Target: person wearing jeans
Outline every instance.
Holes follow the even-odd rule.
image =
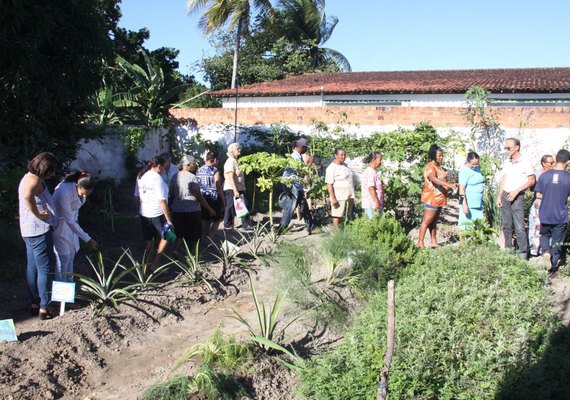
[[[283,212],[279,227],[280,232],[285,231],[289,225],[296,207],[299,206],[305,223],[305,228],[310,235],[314,226],[309,206],[305,197],[303,184],[300,177],[297,174],[297,170],[288,166],[283,174],[283,178],[291,180],[291,187],[285,186],[284,191],[279,198],[279,204],[282,208]],[[300,162],[305,163],[302,155],[306,153],[309,145],[305,139],[300,139],[292,143],[293,150],[291,155],[292,159]],[[305,165],[310,166],[314,159],[310,157]]]
[[[504,148],[508,157],[503,166],[502,175],[497,200],[497,206],[502,208],[502,219],[503,231],[505,242],[505,248],[510,249],[513,247],[513,226],[515,232],[519,256],[526,259],[528,250],[528,241],[524,223],[525,212],[524,207],[524,193],[527,188],[532,187],[535,183],[535,179],[534,172],[530,163],[520,154],[520,141],[514,137],[506,139]]]
[[[27,258],[26,281],[31,303],[31,313],[39,315],[40,320],[49,319],[54,315],[49,312],[48,307],[52,276],[56,265],[56,260],[53,245],[52,227],[56,225],[57,220],[52,197],[44,181],[55,176],[59,169],[61,162],[51,153],[45,152],[39,154],[28,163],[28,172],[21,180],[18,188],[19,208],[19,220],[21,235],[25,243]]]
[[[566,169],[570,162],[570,151],[562,149],[556,154],[556,165],[550,170],[542,173],[536,185],[535,190],[537,197],[542,199],[539,210],[541,223],[540,232],[540,246],[543,252],[543,261],[549,273],[549,278],[554,280],[558,275],[558,270],[560,261],[562,257],[562,244],[564,243],[568,221],[568,198],[570,195],[570,174]]]

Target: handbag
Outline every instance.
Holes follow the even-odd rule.
[[[249,214],[249,212],[245,204],[245,200],[243,195],[238,196],[240,197],[234,197],[234,206],[237,217],[242,218],[246,218]]]

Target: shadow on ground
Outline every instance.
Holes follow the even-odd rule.
[[[505,377],[504,383],[494,398],[500,399],[543,400],[549,399],[554,400],[563,400],[570,399],[570,327],[562,326],[549,338],[547,347],[542,356],[537,362],[529,364],[527,367],[519,365],[514,367],[512,372]],[[521,367],[524,372],[520,373]]]

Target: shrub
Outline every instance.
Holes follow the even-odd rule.
[[[351,222],[345,229],[345,234],[350,238],[346,241],[351,244],[353,250],[350,252],[353,268],[353,272],[358,278],[355,286],[362,290],[372,293],[385,288],[387,281],[396,277],[400,271],[412,262],[417,251],[411,239],[405,232],[401,225],[394,218],[385,215],[381,217],[377,216],[371,220],[366,217],[358,218]]]
[[[501,388],[514,386],[513,378],[520,375],[545,352],[549,336],[556,328],[542,285],[543,276],[533,266],[493,246],[460,245],[447,247],[437,251],[422,252],[412,266],[405,271],[396,288],[396,346],[389,382],[390,397],[400,399],[460,399],[495,398]],[[382,360],[386,328],[386,294],[382,292],[374,296],[348,332],[343,343],[311,361],[303,375],[302,390],[308,398],[343,399],[347,398],[374,399]]]

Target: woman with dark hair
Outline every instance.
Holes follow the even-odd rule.
[[[41,320],[52,318],[52,313],[48,310],[49,292],[51,285],[51,275],[55,268],[56,261],[53,246],[52,226],[56,225],[56,215],[52,197],[44,181],[55,176],[60,167],[60,161],[51,153],[45,152],[39,154],[28,163],[28,172],[21,180],[18,188],[19,208],[19,220],[21,235],[26,245],[27,259],[26,279],[27,287],[31,302],[31,312],[38,315]]]
[[[346,151],[342,148],[336,148],[334,151],[334,158],[331,164],[327,167],[325,175],[325,182],[327,186],[331,204],[331,214],[334,227],[339,227],[344,218],[346,218],[352,214],[352,210],[354,203],[355,194],[353,177],[353,173],[344,163],[346,156]]]
[[[483,200],[484,178],[480,170],[480,156],[475,152],[468,152],[465,165],[460,169],[458,178],[459,182],[459,192],[460,200],[458,225],[459,223],[459,230],[465,230],[469,228],[468,223],[480,219],[484,219],[483,208]]]
[[[171,205],[173,219],[176,236],[180,239],[185,240],[190,249],[193,249],[195,245],[200,239],[202,235],[202,206],[211,216],[215,215],[214,209],[208,205],[201,193],[199,181],[195,174],[198,168],[194,157],[185,154],[180,163],[180,172],[174,176],[170,184],[170,191],[173,197]]]
[[[376,215],[382,215],[384,204],[384,193],[382,181],[379,179],[377,170],[382,162],[382,153],[378,151],[373,151],[362,161],[368,165],[363,174],[361,184],[362,196],[362,207],[366,216],[371,220]]]
[[[431,240],[431,247],[435,248],[439,247],[437,240],[437,221],[442,209],[447,203],[447,190],[456,188],[457,184],[451,184],[447,182],[447,173],[442,169],[441,164],[443,157],[443,150],[436,144],[432,144],[428,152],[429,161],[424,170],[424,186],[421,197],[421,200],[424,205],[424,209],[423,218],[419,230],[418,242],[416,246],[419,248],[424,248],[424,240],[426,232],[429,228]]]
[[[213,152],[208,152],[205,161],[205,165],[199,168],[196,174],[201,186],[201,193],[210,207],[216,212],[212,215],[204,208],[202,208],[202,220],[206,222],[204,230],[206,235],[211,235],[213,231],[217,228],[221,220],[223,220],[223,211],[226,206],[224,193],[222,187],[222,181],[220,172],[217,167],[218,159],[217,153]]]
[[[79,239],[83,240],[88,245],[89,249],[93,251],[97,249],[97,242],[90,237],[78,224],[78,218],[79,210],[85,203],[86,199],[93,191],[95,184],[93,177],[85,171],[78,171],[74,173],[67,175],[64,179],[55,189],[53,198],[56,211],[58,218],[58,223],[54,233],[54,244],[57,258],[56,273],[56,280],[66,282],[74,282],[72,277],[74,257],[79,249]]]
[[[168,242],[162,235],[162,229],[165,222],[172,226],[173,225],[168,206],[168,198],[169,190],[167,185],[161,176],[164,171],[166,161],[162,157],[154,156],[139,173],[135,190],[135,197],[139,197],[139,211],[143,236],[146,242],[146,253],[155,268],[159,265],[160,259],[167,246]],[[153,257],[152,241],[159,236],[159,242],[155,257]]]
[[[531,255],[536,256],[540,254],[540,223],[539,210],[541,201],[534,192],[532,204],[530,208],[528,223],[529,229],[528,238],[529,236],[529,249]],[[542,156],[540,163],[541,163],[541,170],[535,172],[535,182],[537,182],[541,174],[553,168],[555,161],[552,155],[547,154]]]

